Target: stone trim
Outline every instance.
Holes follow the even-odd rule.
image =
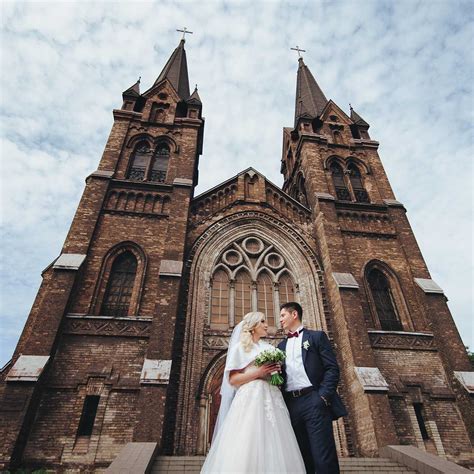
[[[157,360],[149,359],[145,358],[143,365],[142,370],[140,377],[140,384],[168,384],[169,382],[172,362],[172,360]]]
[[[392,207],[400,207],[404,208],[404,204],[399,201],[395,199],[383,199],[383,201],[387,206]]]
[[[58,270],[78,270],[86,258],[86,254],[64,254],[63,252],[53,264],[53,269]]]
[[[470,395],[474,395],[474,372],[470,371],[454,371],[454,374],[457,379],[463,386]]]
[[[365,392],[374,391],[382,391],[386,392],[389,390],[389,386],[378,367],[354,367],[357,377],[363,388]]]
[[[328,193],[326,193],[316,192],[315,195],[316,196],[318,200],[329,201],[334,201],[336,200],[334,196]]]
[[[428,278],[414,278],[415,283],[427,294],[444,294],[444,292],[442,288],[433,280]]]
[[[100,170],[96,170],[87,177],[86,180],[91,177],[104,178],[112,178],[114,174],[114,171]]]
[[[159,272],[159,276],[163,276],[180,277],[182,276],[183,263],[182,261],[168,260],[162,260],[160,266]]]
[[[29,355],[21,355],[10,370],[6,378],[6,381],[11,382],[13,381],[18,382],[36,382],[39,378],[45,367],[50,357],[49,356]]]
[[[356,280],[354,276],[350,273],[341,273],[333,272],[332,275],[339,289],[359,289],[359,285]]]
[[[181,178],[175,178],[172,185],[177,186],[191,187],[193,186],[193,182],[191,179]]]

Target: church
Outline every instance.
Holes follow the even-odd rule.
[[[106,469],[128,443],[155,442],[159,455],[202,456],[208,451],[220,402],[219,392],[230,332],[248,311],[259,310],[267,314],[271,344],[277,344],[284,337],[278,318],[280,303],[297,300],[304,308],[304,326],[327,332],[341,368],[339,392],[350,414],[333,424],[340,457],[376,457],[386,445],[410,445],[453,462],[470,462],[474,437],[473,370],[447,305],[443,289],[432,280],[402,205],[394,194],[378,153],[379,143],[369,135],[369,125],[353,107],[347,113],[325,95],[302,58],[298,62],[293,124],[283,128],[280,168],[284,181],[282,189],[251,167],[195,197],[204,129],[203,106],[197,90],[190,92],[185,45],[183,38],[150,89],[142,93],[139,81],[123,92],[122,107],[113,111],[113,125],[97,169],[87,177],[84,191],[59,256],[43,272],[41,285],[11,361],[0,372],[0,468],[39,468],[88,471]]]

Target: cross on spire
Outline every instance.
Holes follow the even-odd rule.
[[[186,27],[183,27],[183,29],[179,29],[175,30],[178,32],[182,32],[183,34],[182,40],[185,40],[185,34],[193,34],[193,32],[189,31],[188,31]]]
[[[306,52],[306,50],[300,49],[298,45],[294,48],[289,48],[292,50],[294,50],[298,52],[298,55],[300,59],[301,57],[300,51],[301,52]]]

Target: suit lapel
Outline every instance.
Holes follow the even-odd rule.
[[[306,365],[305,367],[307,352],[309,352],[305,349],[304,348],[304,344],[309,338],[309,332],[305,327],[303,330],[301,346],[302,356],[303,365],[306,369]]]

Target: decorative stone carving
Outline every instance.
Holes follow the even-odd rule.
[[[473,395],[474,393],[474,372],[473,372],[454,371],[454,374],[459,381],[464,387],[469,394]]]
[[[415,350],[429,350],[433,351],[437,349],[434,343],[434,339],[432,334],[395,331],[369,331],[369,337],[372,347],[377,348]]]
[[[337,285],[340,289],[359,289],[359,286],[353,275],[350,273],[339,273],[333,272],[332,274],[335,281]]]
[[[388,384],[378,368],[374,367],[355,367],[355,371],[358,378],[365,391],[388,391],[389,388]]]
[[[39,378],[50,357],[49,356],[27,355],[21,355],[10,370],[6,378],[6,380],[10,382],[14,381],[19,382],[36,382]]]
[[[164,276],[181,277],[182,273],[183,263],[182,261],[166,260],[162,260],[160,266],[159,275]]]
[[[224,350],[228,348],[229,340],[229,338],[224,336],[208,336],[204,337],[204,348],[211,349],[215,349]]]
[[[414,278],[415,283],[427,294],[431,293],[438,294],[444,294],[444,292],[442,288],[434,282],[435,281],[431,279],[419,278]]]
[[[66,270],[78,270],[86,258],[86,254],[61,254],[58,258],[53,265],[53,269]]]
[[[84,316],[68,315],[65,323],[64,332],[70,334],[96,335],[107,336],[148,337],[151,323],[151,319],[121,318],[108,317],[100,316],[96,317],[90,316]]]
[[[140,384],[168,384],[169,380],[172,362],[171,360],[154,360],[145,358],[140,378]]]
[[[434,342],[433,334],[411,332],[393,331],[369,331],[369,337],[372,347],[383,349],[403,349],[425,351],[435,351],[436,349]]]

